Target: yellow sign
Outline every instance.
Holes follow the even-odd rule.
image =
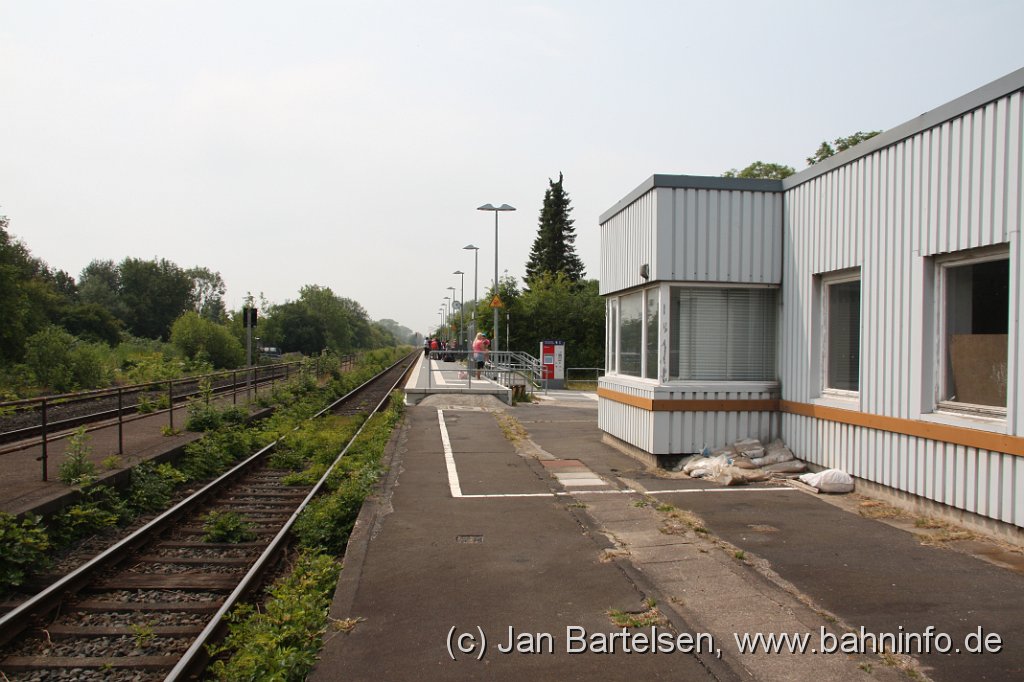
[[[499,308],[503,307],[502,301],[500,299],[496,294],[490,303],[490,308]]]

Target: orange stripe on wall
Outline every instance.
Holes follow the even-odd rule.
[[[635,396],[605,388],[598,388],[598,395],[604,398],[650,411],[658,412],[665,411],[708,411],[712,412],[723,411],[735,412],[740,411],[779,411],[779,401],[775,399],[714,399],[710,400],[702,399],[652,399]]]
[[[1024,438],[963,427],[934,423],[923,421],[877,415],[852,410],[788,401],[781,401],[780,408],[782,412],[899,434],[923,438],[991,451],[1024,456]]]
[[[655,400],[632,395],[605,388],[599,388],[597,392],[600,397],[653,412],[672,411],[730,412],[743,411],[776,411],[829,421],[997,452],[1020,456],[1024,456],[1024,438],[963,427],[878,415],[832,407],[781,400],[768,399],[764,400]]]

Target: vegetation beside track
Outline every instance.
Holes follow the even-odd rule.
[[[259,405],[276,407],[274,414],[265,420],[247,425],[239,424],[231,415],[238,412],[229,407],[208,422],[216,425],[201,439],[187,446],[184,457],[176,464],[143,464],[133,469],[131,487],[122,491],[96,483],[88,471],[79,478],[81,500],[47,519],[33,515],[21,520],[0,512],[0,596],[13,591],[50,567],[60,552],[65,551],[76,541],[125,526],[141,514],[159,511],[169,505],[176,489],[184,483],[209,480],[255,450],[283,436],[334,400],[352,390],[410,351],[407,347],[373,351],[363,354],[353,369],[343,372],[336,366],[328,368],[329,382],[320,385],[312,372],[302,372],[291,381],[280,384],[268,395],[260,395]],[[200,408],[209,416],[210,406]]]
[[[229,618],[229,634],[224,643],[211,653],[217,657],[208,672],[215,679],[231,682],[256,679],[303,680],[315,662],[329,623],[328,611],[340,567],[337,558],[342,554],[363,502],[383,472],[381,461],[393,429],[403,415],[403,400],[396,391],[387,410],[372,417],[327,480],[327,490],[300,515],[294,529],[299,549],[292,570],[268,589],[266,599],[260,608],[249,605],[238,607]],[[330,445],[338,433],[352,428],[351,420],[339,426],[325,419],[321,429],[312,428],[292,441],[293,450],[307,453],[305,475],[312,476],[315,471],[325,472],[326,460],[333,460],[339,451]]]

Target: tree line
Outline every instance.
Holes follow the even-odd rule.
[[[102,386],[114,381],[147,380],[185,372],[238,367],[245,363],[244,332],[241,310],[229,311],[224,302],[226,287],[220,274],[205,267],[184,268],[166,259],[92,260],[76,278],[34,256],[26,245],[11,234],[9,218],[0,215],[0,399],[8,399],[43,390],[61,391]],[[300,289],[298,298],[278,305],[250,297],[249,304],[260,307],[258,330],[261,345],[309,355],[326,350],[343,353],[413,342],[413,332],[392,321],[374,323],[361,305],[322,286],[308,285]]]

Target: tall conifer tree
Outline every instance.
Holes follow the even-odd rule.
[[[549,187],[545,192],[542,209],[540,213],[538,233],[533,244],[530,257],[526,267],[526,281],[528,282],[536,276],[545,273],[556,274],[560,272],[565,274],[570,281],[577,282],[583,279],[585,272],[583,264],[575,251],[574,241],[576,237],[573,225],[574,221],[570,216],[572,209],[569,198],[563,187],[563,177],[560,171],[558,182],[549,179]]]

